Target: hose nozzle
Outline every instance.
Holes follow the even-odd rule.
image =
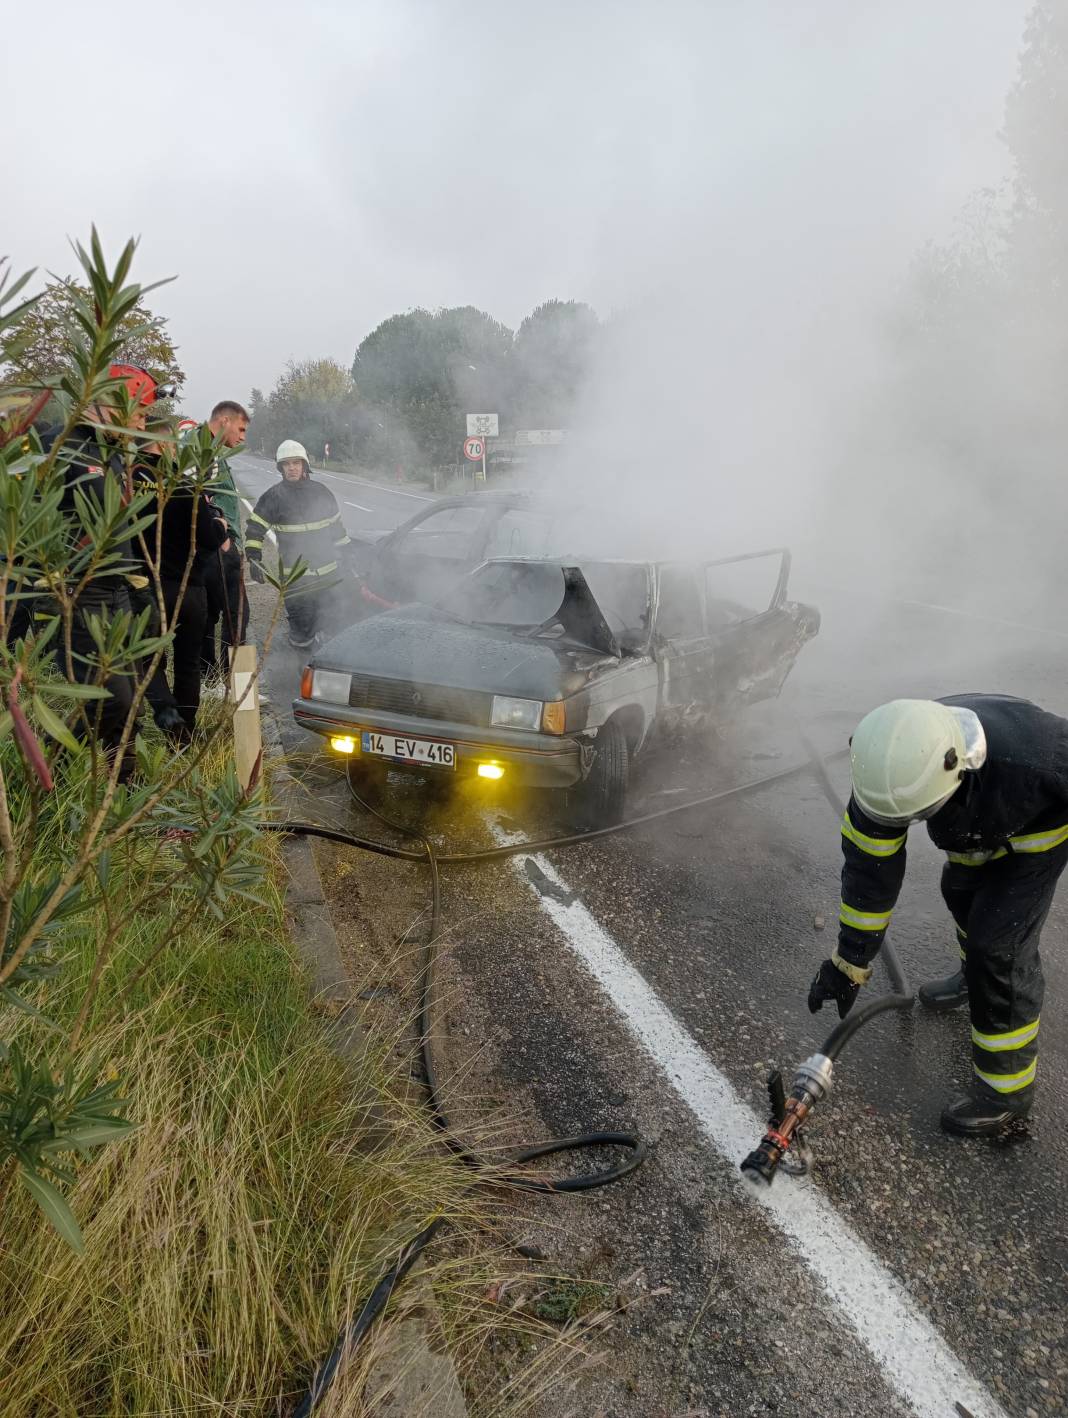
[[[773,1119],[758,1147],[745,1158],[740,1165],[743,1176],[758,1188],[770,1186],[785,1154],[816,1103],[829,1092],[832,1084],[833,1062],[826,1054],[814,1054],[798,1067],[789,1096],[785,1100],[781,1117]]]

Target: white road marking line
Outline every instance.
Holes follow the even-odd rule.
[[[922,1418],[947,1418],[960,1402],[975,1418],[1008,1418],[1003,1409],[969,1373],[899,1283],[817,1189],[780,1175],[773,1187],[752,1194],[737,1172],[739,1187],[757,1200],[798,1252],[894,1386]],[[512,866],[607,996],[635,1038],[685,1102],[713,1146],[734,1168],[757,1143],[767,1124],[744,1101],[580,900],[569,900],[571,890],[544,856],[531,858],[565,899],[541,894],[523,870],[524,856],[512,857]],[[501,845],[520,839],[491,822],[491,833]]]
[[[356,508],[363,511],[372,512],[374,509],[352,501],[345,500],[345,505]]]

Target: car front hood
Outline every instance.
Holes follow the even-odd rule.
[[[507,631],[463,624],[431,608],[411,605],[365,619],[337,635],[319,650],[312,661],[316,666],[375,677],[493,692],[518,697],[543,699],[566,696],[579,690],[597,668],[615,659],[586,649],[518,637]]]

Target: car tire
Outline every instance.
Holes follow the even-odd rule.
[[[630,773],[630,755],[626,735],[622,726],[617,720],[609,720],[600,730],[596,738],[594,762],[586,779],[570,792],[570,815],[574,825],[584,832],[616,825],[623,820]]]

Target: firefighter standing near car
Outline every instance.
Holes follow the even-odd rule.
[[[892,915],[904,875],[909,824],[924,820],[933,843],[947,853],[941,892],[955,922],[961,965],[951,976],[920,987],[920,1003],[930,1010],[950,1010],[968,1003],[970,1011],[973,1076],[970,1092],[945,1107],[940,1120],[945,1131],[966,1136],[994,1135],[1031,1111],[1034,1096],[1043,977],[1039,953],[1040,934],[1068,857],[1068,722],[1022,699],[992,694],[964,694],[937,700],[893,700],[863,718],[851,741],[852,791],[842,827],[844,860],[838,949],[820,968],[807,997],[812,1013],[834,999],[843,1018],[868,977]]]
[[[336,499],[321,483],[313,480],[305,447],[294,440],[284,440],[277,449],[276,464],[283,481],[267,490],[257,501],[246,526],[246,552],[252,579],[263,581],[262,557],[264,537],[273,532],[277,542],[280,570],[284,575],[300,560],[307,566],[303,575],[284,593],[290,641],[297,648],[311,647],[331,616],[341,578],[339,555],[347,562],[352,544],[343,524]]]

